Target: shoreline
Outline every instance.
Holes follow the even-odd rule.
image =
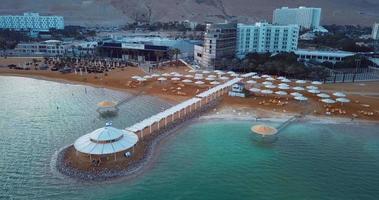
[[[165,94],[148,93],[142,89],[141,90],[135,89],[131,89],[118,87],[114,87],[107,85],[101,85],[82,81],[70,80],[62,78],[58,78],[45,76],[41,75],[25,74],[9,73],[0,71],[0,76],[18,77],[29,78],[66,84],[79,85],[113,90],[121,92],[126,92],[135,95],[142,91],[142,95],[146,95],[159,98],[170,103],[176,103],[180,102],[180,99],[176,99],[170,96],[164,95]],[[256,108],[247,108],[246,105],[239,105],[233,104],[231,105],[226,102],[222,106],[218,106],[218,109],[222,109],[226,106],[233,108],[235,110],[247,110],[247,112],[255,114],[257,117],[257,110],[268,113],[274,117],[263,117],[259,116],[260,119],[265,118],[270,121],[278,121],[278,118],[282,118],[281,115],[285,114],[286,116],[291,115],[296,115],[297,113],[290,112],[286,113],[276,112],[270,110],[272,109]],[[351,117],[328,116],[316,115],[309,114],[305,117],[317,121],[322,121],[329,122],[333,121],[342,122],[351,122]],[[246,118],[249,120],[255,120],[256,117],[246,116],[247,115],[240,116],[236,115],[232,116],[227,115],[223,116],[215,116],[211,117],[206,115],[206,118],[212,118],[216,119],[222,117],[229,119],[245,120],[242,118]],[[379,121],[372,119],[373,120],[365,119],[354,119],[353,122],[372,123],[379,123]],[[280,121],[285,119],[279,119]]]
[[[273,122],[283,122],[298,114],[296,113],[285,113],[275,112],[267,110],[233,106],[225,106],[219,107],[208,114],[202,116],[197,120],[213,120],[221,121],[230,120],[240,121]],[[333,117],[313,115],[305,115],[297,119],[297,121],[305,121],[309,123],[316,124],[379,124],[379,122],[377,121],[361,119],[354,119],[353,121],[349,118],[337,117]]]
[[[131,95],[135,95],[139,94],[141,95],[145,95],[158,98],[172,104],[173,103],[178,103],[179,101],[172,98],[168,97],[165,98],[163,95],[151,94],[144,92],[146,91],[140,90],[136,90],[125,88],[118,87],[114,87],[107,85],[101,85],[87,82],[81,81],[70,80],[62,78],[54,78],[46,76],[41,75],[23,74],[17,74],[0,72],[0,76],[13,77],[28,78],[38,80],[48,81],[58,83],[73,85],[86,86],[95,88],[100,89],[107,89],[122,92],[130,93]]]

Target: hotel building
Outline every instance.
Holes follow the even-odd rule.
[[[237,24],[237,46],[236,57],[242,58],[248,53],[252,52],[263,53],[269,53],[292,52],[297,50],[299,33],[299,25],[273,25],[266,23],[257,23],[252,25],[242,24]]]
[[[373,26],[372,33],[372,39],[377,40],[379,40],[379,23],[375,23]]]
[[[273,24],[284,25],[296,24],[300,26],[300,28],[308,29],[312,29],[316,28],[320,26],[321,14],[321,8],[311,8],[305,7],[293,8],[283,7],[281,8],[275,9],[273,13]]]
[[[17,55],[36,56],[60,56],[64,55],[69,47],[69,44],[66,44],[61,41],[57,40],[48,40],[46,41],[40,42],[24,43],[20,43],[15,47],[15,51]]]
[[[41,16],[37,13],[25,13],[22,15],[6,15],[0,16],[0,29],[24,30],[28,30],[37,32],[44,31],[49,31],[49,29],[64,29],[64,20],[62,16]]]
[[[206,24],[206,30],[204,36],[204,41],[202,46],[196,44],[194,52],[195,62],[203,68],[212,69],[216,69],[220,67],[223,58],[233,58],[235,54],[236,48],[236,34],[237,28],[236,23],[220,23],[216,24]]]

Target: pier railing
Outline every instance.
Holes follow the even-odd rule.
[[[223,95],[229,91],[232,85],[242,80],[242,78],[236,78],[222,84],[212,88],[206,91],[199,94],[195,97],[178,104],[166,110],[154,115],[139,122],[131,126],[126,128],[126,130],[133,132],[138,135],[139,138],[142,139],[146,136],[148,136],[155,132],[159,131],[173,124],[188,118],[190,116],[202,111],[207,108]]]

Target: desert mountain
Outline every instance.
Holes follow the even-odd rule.
[[[65,16],[66,24],[85,25],[115,25],[123,24],[137,20],[142,21],[157,21],[190,20],[200,22],[218,22],[236,15],[241,22],[251,22],[263,20],[271,21],[272,15],[272,11],[276,8],[284,6],[292,7],[303,6],[310,6],[321,7],[323,10],[322,24],[353,24],[370,25],[374,22],[379,20],[379,0],[63,0],[2,0],[0,6],[0,14],[19,14],[23,12],[39,12],[42,14],[52,14]]]

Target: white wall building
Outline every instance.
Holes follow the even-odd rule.
[[[237,27],[237,47],[236,56],[240,58],[244,57],[246,54],[251,52],[264,53],[270,52],[271,53],[288,52],[292,52],[297,50],[299,34],[299,25],[273,25],[266,23],[257,23],[252,25],[238,24]]]
[[[372,39],[377,40],[379,40],[379,23],[375,23],[373,26],[372,35]]]
[[[294,52],[298,57],[298,60],[301,61],[308,61],[312,60],[320,62],[329,62],[334,63],[343,61],[346,57],[354,56],[356,54],[355,53],[344,51],[326,51],[312,50],[304,49],[300,49]]]
[[[38,56],[51,56],[64,55],[70,47],[70,45],[57,40],[48,40],[43,42],[23,43],[19,43],[15,48],[15,52],[19,55],[24,55],[31,56],[29,55]]]
[[[321,8],[311,8],[305,7],[293,8],[283,7],[281,8],[275,9],[273,13],[273,24],[283,25],[296,24],[300,26],[302,28],[308,29],[312,29],[316,28],[320,26],[321,14]]]
[[[62,16],[41,16],[37,13],[25,13],[22,15],[17,16],[15,15],[6,15],[0,16],[0,29],[26,30],[37,31],[35,32],[42,31],[48,31],[48,30],[53,28],[58,29],[64,29],[64,20]]]

